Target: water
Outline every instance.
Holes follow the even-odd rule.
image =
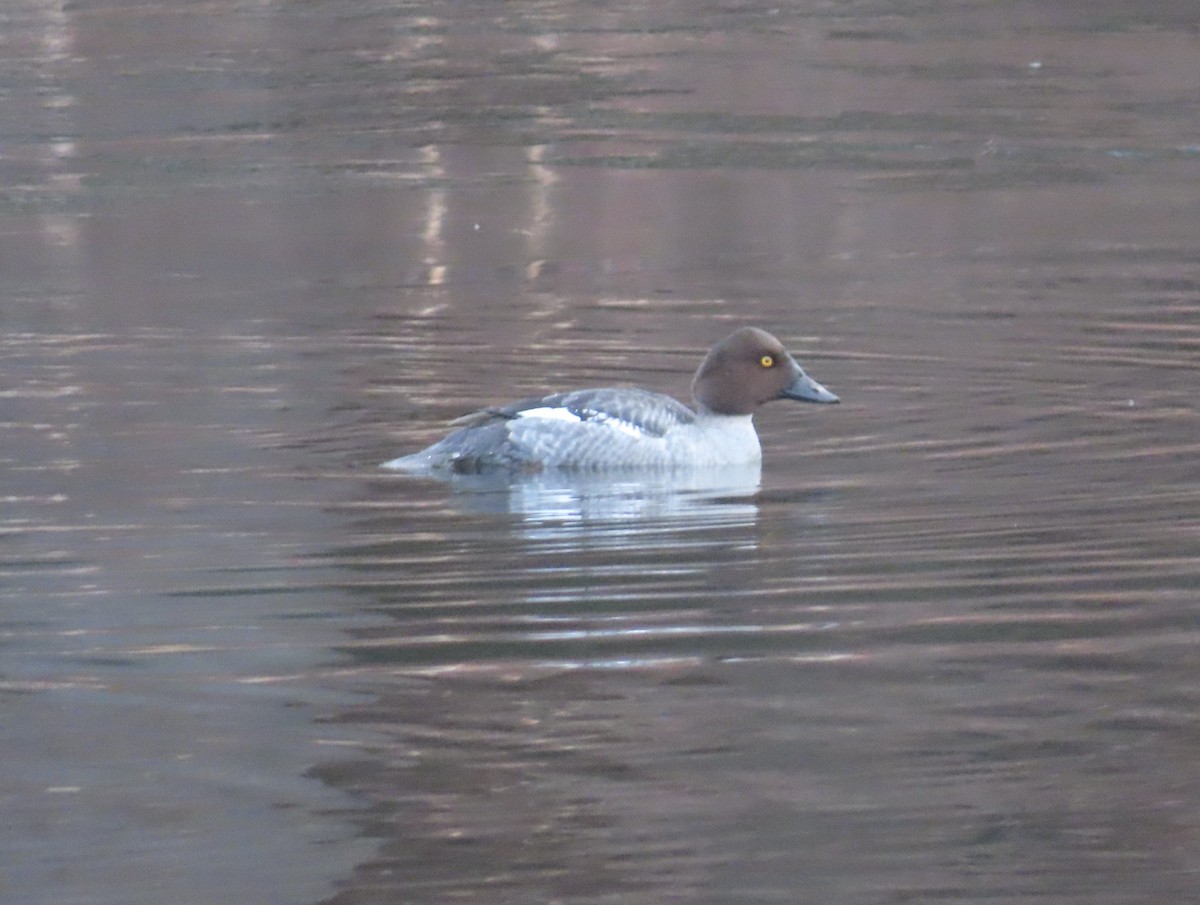
[[[1191,3],[895,4],[210,4],[15,0],[0,17],[0,353],[0,501],[0,895],[6,903],[905,902],[1177,903],[1197,899],[1200,839],[1197,351],[1200,346],[1198,23]],[[382,473],[376,463],[424,445],[470,408],[564,387],[632,383],[685,396],[691,372],[709,343],[744,322],[776,331],[842,406],[769,405],[757,419],[766,457],[760,472],[618,480],[434,481]]]

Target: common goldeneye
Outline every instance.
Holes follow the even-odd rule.
[[[669,396],[634,388],[587,389],[523,400],[501,408],[487,408],[455,420],[458,429],[424,450],[383,463],[384,468],[411,471],[442,470],[466,474],[494,470],[537,471],[544,469],[590,470],[659,467],[707,467],[745,464],[761,460],[761,448],[751,420],[756,409],[766,402],[782,398],[821,403],[837,403],[839,398],[808,376],[777,339],[761,329],[746,327],[731,334],[711,348],[691,381],[695,412]]]

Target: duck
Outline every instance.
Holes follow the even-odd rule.
[[[490,472],[589,471],[658,468],[700,468],[743,465],[761,462],[762,449],[751,419],[762,404],[781,399],[824,404],[839,403],[839,397],[811,378],[775,336],[757,327],[741,327],[712,346],[702,360],[691,383],[694,409],[665,394],[637,388],[609,387],[568,391],[482,409],[450,422],[457,429],[425,449],[382,463],[381,468],[400,471],[469,474]]]

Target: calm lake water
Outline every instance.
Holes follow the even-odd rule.
[[[7,905],[489,903],[1003,903],[1172,905],[1200,900],[1200,20],[1192,0],[991,2],[691,3],[10,0],[0,15],[0,898]],[[777,332],[842,406],[771,405],[759,415],[763,469],[704,476],[438,481],[380,472],[378,462],[422,446],[470,409],[561,388],[631,383],[682,396],[706,346],[743,323]]]

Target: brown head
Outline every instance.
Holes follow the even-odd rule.
[[[810,378],[776,338],[763,330],[745,326],[712,347],[697,371],[692,383],[692,393],[697,405],[713,413],[728,415],[751,415],[765,402],[783,398],[822,403],[838,403],[838,397]]]

